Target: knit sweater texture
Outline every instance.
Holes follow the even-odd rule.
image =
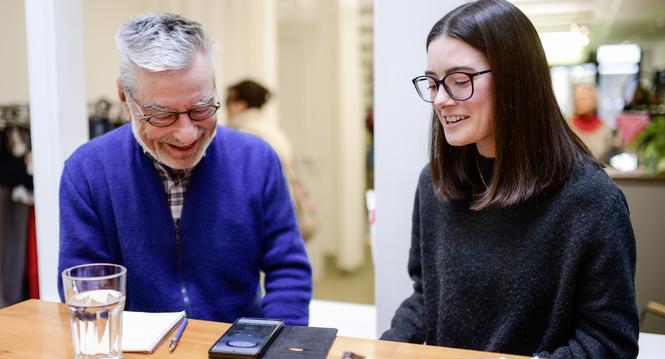
[[[176,227],[172,218],[164,189],[155,168],[133,136],[129,124],[84,144],[66,161],[60,184],[60,243],[59,272],[68,267],[84,263],[105,262],[121,264],[127,268],[127,286],[126,309],[136,311],[180,311],[189,308],[187,315],[191,318],[230,322],[241,316],[266,317],[284,320],[287,324],[304,325],[308,324],[308,307],[311,296],[311,269],[296,222],[294,211],[278,157],[268,144],[256,137],[220,126],[203,159],[195,166],[185,196],[182,216],[179,222],[180,246],[176,245]],[[259,272],[265,272],[265,296],[260,295]],[[187,294],[188,304],[183,293],[183,287]]]
[[[537,355],[550,358],[633,358],[637,356],[639,327],[634,286],[635,262],[635,241],[624,196],[603,170],[588,160],[583,160],[562,187],[552,193],[536,197],[514,206],[471,211],[469,200],[439,201],[435,196],[429,166],[422,171],[416,193],[412,222],[412,240],[408,265],[414,291],[397,309],[389,329],[381,339],[523,355]]]

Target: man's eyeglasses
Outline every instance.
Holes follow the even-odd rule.
[[[142,120],[146,121],[156,127],[166,127],[176,122],[181,114],[187,114],[192,121],[202,121],[210,119],[217,111],[222,106],[218,101],[213,104],[196,106],[188,110],[179,112],[175,111],[167,111],[146,115],[143,112],[137,101],[128,89],[124,89],[136,106],[139,111]]]
[[[430,75],[425,75],[416,77],[412,81],[420,97],[427,102],[432,103],[437,95],[441,85],[448,95],[453,99],[457,101],[465,101],[472,97],[474,92],[474,86],[473,81],[474,77],[490,72],[490,69],[485,70],[473,73],[461,72],[453,72],[449,73],[440,80]]]

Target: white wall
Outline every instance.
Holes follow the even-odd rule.
[[[121,25],[138,14],[148,11],[163,11],[174,12],[202,23],[219,48],[216,63],[218,71],[217,82],[221,96],[226,85],[247,76],[255,77],[270,86],[276,85],[276,28],[274,13],[275,1],[253,0],[126,0],[105,1],[87,0],[81,2],[83,14],[83,31],[85,58],[84,68],[87,101],[94,101],[101,97],[116,99],[115,82],[117,78],[119,62],[114,36]],[[13,103],[27,104],[28,100],[28,75],[24,0],[1,0],[0,7],[2,18],[0,25],[0,37],[5,52],[0,69],[0,104]]]
[[[665,233],[665,223],[662,218],[665,211],[665,181],[624,178],[613,178],[624,193],[629,207],[631,221],[636,239],[637,257],[635,282],[638,310],[641,311],[649,301],[656,301],[660,303],[665,303],[665,287],[663,283],[663,264],[662,255],[665,251],[665,241],[663,241],[663,233]],[[654,333],[665,334],[665,319],[652,315],[648,315],[642,324],[640,331]]]
[[[59,180],[64,161],[74,150],[88,138],[83,66],[84,61],[83,50],[81,0],[25,0],[25,10],[29,77],[30,117],[34,174],[35,214],[41,298],[48,300],[57,300],[57,263],[59,243],[58,196]]]
[[[26,43],[25,20],[25,13],[24,2],[21,0],[4,0],[0,2],[0,14],[2,14],[2,21],[0,21],[0,32],[2,40],[1,44],[5,53],[2,60],[2,66],[0,66],[0,79],[2,79],[2,84],[0,84],[0,104],[8,104],[12,103],[23,104],[27,104],[29,95],[28,90],[27,49]]]
[[[308,243],[308,251],[313,268],[315,280],[324,275],[324,255],[336,256],[338,268],[351,271],[362,265],[365,245],[365,212],[363,203],[364,171],[363,115],[361,105],[359,65],[360,67],[356,0],[343,0],[314,2],[310,1],[291,0],[278,2],[279,88],[274,99],[280,103],[280,123],[292,142],[298,172],[316,203],[319,225],[317,233]]]
[[[338,267],[350,271],[357,269],[362,265],[365,255],[366,233],[366,213],[364,206],[365,173],[364,114],[363,115],[360,70],[360,45],[359,38],[358,5],[357,0],[337,0],[337,57],[339,74],[336,88],[339,98],[339,116],[337,122],[338,141],[335,148],[339,153],[338,167],[339,169],[338,180],[340,211],[342,219],[339,223],[341,235],[338,239],[337,262]]]
[[[201,23],[208,34],[213,40],[217,48],[215,59],[217,90],[223,101],[226,87],[232,83],[247,77],[253,78],[265,84],[270,88],[275,88],[277,79],[276,27],[274,1],[254,0],[227,0],[223,1],[209,0],[118,0],[114,1],[84,1],[84,30],[86,61],[86,75],[87,98],[91,101],[104,97],[116,100],[116,81],[118,73],[119,59],[115,44],[115,34],[123,23],[144,12],[172,12]],[[269,115],[274,118],[277,114],[274,108],[268,108]],[[224,123],[226,114],[222,110],[219,117]]]
[[[377,199],[376,207],[375,288],[377,315],[377,332],[378,336],[387,329],[395,310],[404,299],[412,293],[412,285],[407,273],[407,262],[410,243],[411,215],[415,190],[419,173],[428,160],[428,128],[432,108],[418,97],[410,81],[414,77],[424,72],[426,63],[425,40],[433,24],[447,12],[463,2],[462,0],[423,0],[419,1],[374,1],[375,61],[375,183]]]
[[[642,59],[641,67],[642,75],[641,73],[642,80],[648,80],[648,85],[654,79],[654,72],[665,69],[665,40],[655,40],[651,41],[645,41],[638,43],[642,49]]]

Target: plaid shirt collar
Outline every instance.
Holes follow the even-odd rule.
[[[161,181],[164,187],[168,202],[174,222],[178,222],[181,217],[185,194],[192,175],[192,169],[176,170],[169,167],[161,163],[147,152],[145,153],[151,160],[159,175]]]

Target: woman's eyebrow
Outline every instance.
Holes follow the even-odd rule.
[[[445,74],[452,73],[450,72],[465,71],[475,71],[475,69],[471,67],[467,66],[455,66],[446,69]],[[428,75],[436,77],[437,75],[435,72],[431,71],[427,70],[429,71],[425,71],[425,75]]]

